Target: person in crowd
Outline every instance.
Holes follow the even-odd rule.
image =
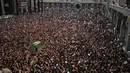
[[[89,8],[84,8],[80,10],[80,11],[75,8],[70,7],[60,8],[61,7],[54,8],[48,7],[44,9],[44,13],[43,14],[39,13],[24,15],[20,15],[15,17],[0,20],[0,44],[1,62],[3,67],[8,67],[9,70],[11,70],[10,73],[64,73],[117,73],[130,72],[130,60],[127,55],[123,50],[122,47],[122,43],[120,39],[117,37],[116,31],[117,32],[114,28],[114,26],[111,22],[109,18],[105,17],[105,15],[103,12],[102,7],[103,6],[99,5],[98,6],[94,6]],[[40,41],[42,42],[42,46],[40,51],[32,54],[31,49],[32,49],[31,44],[36,41]],[[34,59],[35,57],[36,61]]]

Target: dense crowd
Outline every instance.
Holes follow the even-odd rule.
[[[92,7],[88,9],[86,8],[78,10],[79,9],[67,7],[65,8],[55,8],[57,9],[47,7],[43,13],[30,14],[26,15],[21,15],[14,17],[6,19],[0,20],[0,68],[1,70],[5,68],[6,68],[10,69],[12,73],[121,73],[125,72],[126,73],[130,73],[130,60],[129,60],[127,55],[122,49],[122,44],[118,37],[114,28],[114,26],[111,22],[109,18],[105,17],[105,16],[102,10],[102,6],[98,6],[96,7]],[[34,41],[40,41],[42,42],[42,46],[39,51],[35,53],[31,51],[32,47],[31,46]],[[31,62],[33,61],[34,63]]]

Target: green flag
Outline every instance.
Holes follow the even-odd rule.
[[[38,52],[41,46],[41,42],[39,41],[37,41],[32,44],[33,50],[33,51]]]
[[[33,59],[30,63],[31,66],[34,65],[34,61]]]

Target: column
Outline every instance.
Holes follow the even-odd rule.
[[[36,12],[36,0],[34,0],[34,12]]]
[[[114,10],[114,17],[113,22],[116,27],[116,12]]]
[[[2,14],[5,15],[5,11],[4,4],[4,0],[1,0],[1,4],[2,10]]]
[[[29,12],[32,13],[32,2],[33,1],[29,0]]]
[[[16,0],[13,0],[14,10],[14,14],[18,13],[17,12],[16,5]]]
[[[114,10],[112,10],[112,22],[114,25],[114,19],[115,13],[114,15]]]
[[[119,17],[118,14],[118,12],[116,12],[116,18],[115,22],[116,20],[115,25],[116,23],[115,28],[117,29]]]
[[[39,0],[37,1],[38,13],[40,10],[40,1]]]
[[[109,8],[110,0],[107,1],[106,10],[106,16],[108,16],[109,10]]]
[[[120,36],[119,34],[120,38],[122,38],[123,26],[124,20],[121,20],[120,32]]]
[[[130,51],[130,21],[129,17],[127,21],[128,23],[128,30],[126,38],[126,46],[125,46],[127,51]]]
[[[43,12],[43,0],[41,0],[41,12]]]

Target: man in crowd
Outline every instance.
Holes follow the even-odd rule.
[[[1,48],[0,51],[2,54],[2,64],[4,67],[8,67],[8,72],[10,68],[10,70],[14,73],[66,73],[110,73],[114,72],[116,73],[129,72],[130,67],[129,69],[130,63],[128,57],[123,51],[121,42],[117,36],[115,29],[114,31],[114,26],[109,19],[110,18],[105,17],[105,16],[102,10],[102,5],[81,9],[81,11],[77,12],[77,9],[69,7],[63,8],[58,8],[60,7],[54,8],[46,7],[44,13],[45,14],[41,14],[35,13],[37,14],[22,15],[11,18],[4,20],[0,20],[0,44]],[[31,53],[31,44],[36,41],[41,41],[42,45],[41,50],[37,53]]]

